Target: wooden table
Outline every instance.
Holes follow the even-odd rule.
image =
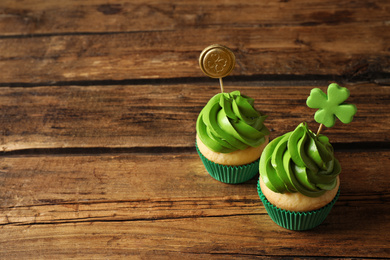
[[[68,258],[91,259],[154,259],[158,258],[177,259],[237,259],[302,257],[390,259],[390,1],[304,0],[259,1],[247,0],[208,1],[189,0],[179,1],[35,0],[25,1],[1,0],[0,5],[0,121],[1,141],[0,172],[0,259],[51,259]],[[305,101],[313,86],[325,90],[329,83],[336,82],[350,89],[349,103],[356,104],[358,111],[352,123],[347,125],[337,122],[335,126],[324,131],[333,144],[342,166],[340,198],[323,224],[312,230],[304,232],[289,231],[274,224],[267,214],[257,194],[255,178],[243,184],[231,185],[221,183],[209,177],[195,150],[195,123],[200,110],[213,95],[219,92],[218,80],[208,78],[199,70],[198,57],[204,48],[213,43],[225,44],[233,50],[237,59],[236,69],[224,81],[226,91],[238,90],[256,99],[255,106],[269,116],[266,122],[273,138],[292,130],[303,120],[315,131],[318,125],[313,118],[314,110],[307,107]]]

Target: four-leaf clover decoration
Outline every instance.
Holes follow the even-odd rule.
[[[333,83],[328,86],[327,95],[321,90],[317,88],[311,90],[310,95],[307,99],[306,103],[308,107],[313,108],[319,108],[314,117],[315,121],[328,127],[334,126],[336,117],[342,122],[347,124],[351,122],[353,118],[357,111],[356,106],[352,104],[347,104],[343,102],[349,97],[350,93],[348,89],[340,86],[335,83]]]

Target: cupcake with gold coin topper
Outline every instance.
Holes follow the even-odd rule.
[[[298,125],[296,129],[272,140],[265,148],[261,157],[259,168],[260,176],[257,187],[259,195],[271,219],[279,225],[290,230],[306,230],[316,227],[324,221],[339,196],[340,190],[340,184],[339,175],[341,171],[340,163],[334,156],[334,150],[327,137],[321,134],[323,126],[332,127],[335,123],[336,118],[346,124],[351,122],[357,110],[355,105],[343,103],[349,96],[349,90],[333,83],[328,86],[327,94],[318,88],[312,89],[306,102],[309,107],[318,109],[314,117],[315,121],[321,124],[317,133],[313,133],[304,122]]]
[[[213,78],[219,78],[221,92],[212,97],[201,111],[196,122],[196,147],[199,155],[208,173],[214,178],[222,182],[231,184],[240,183],[250,180],[258,173],[259,159],[262,151],[268,142],[269,131],[263,123],[267,117],[254,107],[254,99],[242,94],[240,91],[233,91],[225,94],[222,78],[226,76],[233,70],[235,63],[235,57],[232,51],[226,47],[221,45],[216,44],[208,47],[201,53],[199,60],[200,67],[205,74]]]

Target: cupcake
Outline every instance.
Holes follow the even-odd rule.
[[[317,134],[313,133],[304,122],[298,125],[295,130],[278,137],[271,141],[265,148],[260,159],[259,169],[260,175],[257,188],[260,197],[269,215],[274,222],[283,227],[292,230],[306,230],[316,227],[324,221],[339,196],[340,190],[340,184],[339,175],[341,171],[340,163],[334,156],[334,149],[325,135],[320,134],[323,126],[330,127],[334,125],[336,117],[344,123],[350,123],[357,110],[354,105],[342,103],[349,97],[349,90],[332,83],[328,88],[328,96],[318,88],[312,90],[307,102],[308,107],[319,108],[314,118],[321,125]]]
[[[201,111],[198,117],[196,125],[196,145],[198,153],[208,172],[213,178],[225,183],[241,183],[250,180],[258,173],[259,159],[262,152],[268,141],[269,130],[265,127],[263,123],[266,117],[253,107],[254,100],[242,94],[238,91],[234,91],[230,93],[220,93],[211,98],[207,104]]]
[[[233,70],[235,63],[235,58],[233,52],[228,48],[222,45],[214,44],[202,50],[199,60],[199,64],[202,71],[211,78],[219,78],[221,92],[210,99],[206,106],[202,109],[198,117],[196,125],[196,147],[199,155],[209,174],[214,178],[225,183],[241,183],[250,180],[258,173],[259,159],[262,151],[268,142],[269,130],[262,124],[267,117],[254,108],[254,100],[248,96],[242,95],[239,91],[235,91],[228,93],[224,93],[222,78],[227,75]]]

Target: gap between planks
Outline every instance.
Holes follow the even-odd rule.
[[[115,147],[94,147],[82,148],[78,147],[54,148],[41,148],[25,149],[9,151],[5,151],[0,154],[1,157],[38,156],[51,156],[74,155],[86,156],[95,155],[120,154],[178,154],[176,153],[183,154],[195,153],[195,146],[181,147],[167,147],[160,146],[156,147],[123,147],[119,148]],[[337,143],[331,144],[336,152],[352,152],[375,151],[390,151],[390,142],[360,142],[358,143]]]
[[[261,87],[284,86],[298,87],[305,86],[315,86],[322,87],[326,86],[331,82],[336,82],[340,84],[360,84],[369,83],[386,86],[390,85],[390,73],[377,73],[376,75],[372,75],[363,79],[361,78],[356,78],[352,79],[347,75],[318,75],[314,74],[302,75],[290,75],[286,74],[282,75],[262,75],[258,74],[249,76],[229,76],[225,78],[224,84],[227,86],[232,85],[253,86]],[[46,86],[55,86],[59,87],[64,86],[118,86],[141,85],[169,85],[192,84],[209,84],[218,86],[217,80],[205,77],[178,77],[176,78],[158,78],[130,79],[116,80],[112,79],[108,80],[91,80],[67,81],[33,82],[0,82],[0,87],[13,87],[30,88]]]

